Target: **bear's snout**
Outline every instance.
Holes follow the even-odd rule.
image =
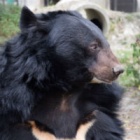
[[[98,54],[97,61],[93,63],[92,64],[89,69],[89,71],[93,74],[93,78],[91,82],[101,81],[106,83],[110,83],[118,78],[119,75],[124,72],[124,68],[120,63],[116,57],[112,52],[110,48],[104,49],[102,49]]]
[[[118,65],[116,66],[113,68],[112,68],[114,75],[118,76],[122,73],[124,72],[124,67],[122,65]]]

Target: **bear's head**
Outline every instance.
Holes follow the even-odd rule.
[[[109,44],[100,29],[95,25],[88,20],[83,18],[81,15],[76,12],[72,11],[64,11],[50,12],[47,14],[41,14],[35,15],[28,9],[25,6],[22,10],[20,23],[21,33],[22,38],[24,38],[22,42],[22,46],[24,46],[26,53],[26,57],[24,54],[24,59],[29,61],[23,66],[26,67],[26,76],[24,77],[28,82],[30,78],[39,81],[38,83],[41,83],[51,85],[58,83],[58,85],[62,83],[67,83],[71,85],[79,85],[85,83],[95,82],[96,81],[109,83],[113,81],[123,72],[123,68],[117,59],[112,52],[110,48]]]

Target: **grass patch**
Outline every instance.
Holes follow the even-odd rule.
[[[119,77],[119,82],[121,85],[128,86],[134,86],[132,81],[134,80],[133,74],[130,74],[128,75],[127,71],[131,71],[130,66],[129,68],[128,64],[129,66],[132,59],[132,52],[133,51],[129,50],[125,49],[127,50],[117,50],[116,54],[120,55],[118,56],[117,56],[122,64],[124,65],[125,69],[124,73]]]
[[[137,88],[140,89],[140,54],[139,56],[140,52],[140,35],[137,35],[136,38],[136,43],[135,41],[132,45],[131,43],[131,47],[130,49],[120,50],[119,50],[115,53],[120,55],[118,56],[121,61],[122,65],[123,63],[125,67],[125,72],[120,76],[119,81],[122,85],[127,86],[139,87]]]
[[[0,44],[2,43],[9,38],[14,35],[18,32],[19,32],[19,28],[18,26],[19,22],[20,14],[21,9],[17,6],[13,5],[4,5],[0,4],[0,29],[1,27],[0,32]]]

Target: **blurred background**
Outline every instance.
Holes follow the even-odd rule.
[[[31,9],[34,13],[38,13],[43,12],[45,13],[49,11],[60,10],[76,10],[80,13],[86,18],[95,24],[101,29],[108,40],[112,49],[114,50],[114,52],[123,64],[125,67],[125,73],[118,78],[119,83],[125,87],[126,91],[124,95],[123,99],[121,103],[120,117],[123,121],[126,129],[126,135],[125,140],[140,140],[140,80],[140,0],[0,0],[0,44],[3,44],[6,40],[10,38],[20,31],[18,26],[21,8],[25,5]]]

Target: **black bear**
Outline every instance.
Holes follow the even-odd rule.
[[[20,25],[21,32],[15,37],[3,45],[3,49],[0,53],[0,140],[53,140],[57,139],[90,140],[122,140],[124,133],[121,122],[117,117],[118,104],[123,92],[119,86],[113,82],[123,71],[123,69],[121,65],[113,54],[108,43],[99,28],[76,12],[72,11],[62,11],[50,12],[46,14],[40,14],[36,15],[31,12],[28,8],[24,7],[21,12]],[[98,84],[94,82],[100,82]]]

